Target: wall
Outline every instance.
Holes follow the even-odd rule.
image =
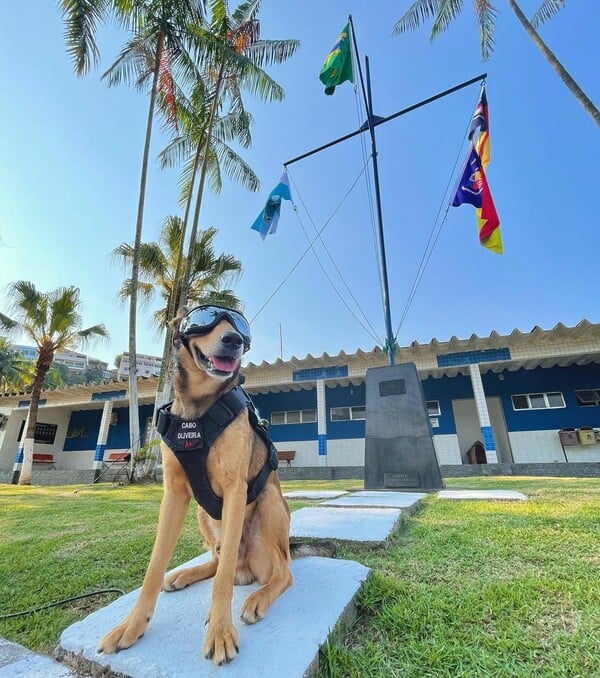
[[[35,443],[34,448],[34,453],[53,454],[56,462],[55,466],[59,468],[61,454],[67,431],[69,414],[67,410],[57,409],[47,409],[40,407],[38,413],[38,422],[57,425],[55,439],[53,444],[45,444]],[[0,442],[0,468],[4,470],[12,470],[19,445],[17,439],[22,423],[27,419],[27,407],[13,410],[6,425],[3,438]]]

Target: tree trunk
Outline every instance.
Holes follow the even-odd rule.
[[[128,344],[129,356],[129,417],[130,445],[133,465],[133,458],[140,444],[139,410],[138,405],[137,379],[136,342],[137,303],[139,276],[140,250],[142,232],[147,173],[154,111],[161,60],[164,47],[164,33],[161,29],[158,35],[156,50],[153,80],[149,106],[142,166],[135,236],[132,261],[131,287],[129,321],[129,340]]]
[[[217,79],[214,98],[206,131],[206,135],[202,168],[199,183],[193,224],[188,247],[188,253],[185,272],[183,279],[180,306],[184,306],[186,304],[189,291],[193,248],[197,233],[204,186],[209,160],[209,152],[214,122],[219,103],[220,90],[222,84],[225,66],[225,62],[222,61]]]
[[[38,410],[41,391],[44,379],[49,369],[54,357],[54,352],[46,347],[41,347],[36,366],[36,371],[32,387],[31,397],[27,419],[27,426],[24,433],[23,454],[23,460],[18,483],[20,485],[31,485],[33,457]]]
[[[593,119],[598,127],[600,125],[600,112],[562,65],[554,54],[544,42],[523,13],[519,6],[515,0],[508,0],[509,5],[516,15],[518,19],[527,33],[562,80],[586,111]]]
[[[217,78],[215,94],[205,135],[204,144],[202,135],[199,142],[194,167],[192,183],[182,227],[181,254],[178,258],[176,275],[173,286],[173,311],[186,304],[189,287],[193,246],[197,234],[201,202],[208,164],[208,154],[215,117],[219,102],[219,96],[222,83],[225,65],[223,60]],[[183,259],[183,249],[193,192],[193,183],[201,155],[202,147],[204,145],[204,155],[198,189],[198,194],[188,249],[185,272],[182,280],[180,296],[177,294],[180,266]],[[172,387],[172,373],[171,366],[173,355],[171,330],[167,327],[167,334],[165,340],[165,349],[161,371],[162,390],[159,397],[163,403],[169,399]]]

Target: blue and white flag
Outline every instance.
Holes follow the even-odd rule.
[[[259,233],[264,241],[267,235],[276,233],[281,207],[281,202],[283,199],[292,201],[292,198],[287,171],[284,171],[277,186],[273,189],[269,195],[264,208],[258,216],[251,228]]]

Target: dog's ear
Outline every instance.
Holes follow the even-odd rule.
[[[173,345],[178,349],[181,345],[181,338],[179,333],[179,329],[181,321],[187,312],[187,309],[184,307],[180,307],[176,315],[173,319],[168,322],[168,325],[171,330],[173,334]]]

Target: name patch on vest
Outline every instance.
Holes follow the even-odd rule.
[[[200,446],[202,443],[202,434],[201,425],[196,421],[193,420],[189,421],[182,421],[178,422],[175,434],[175,442],[178,449],[189,449]]]

